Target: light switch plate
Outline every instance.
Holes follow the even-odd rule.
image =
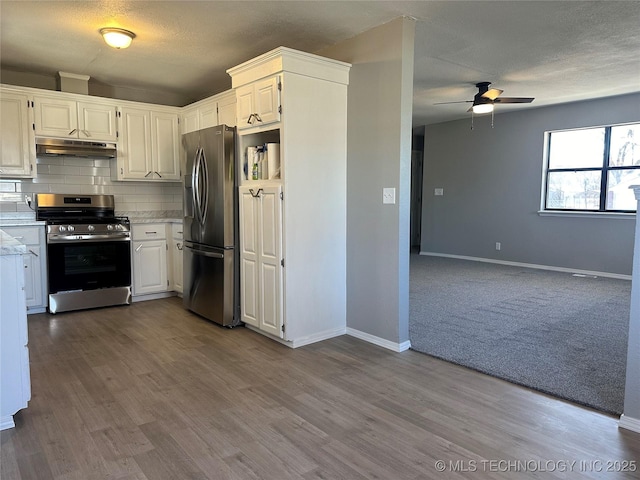
[[[434,193],[435,196],[443,196],[443,188],[435,188]]]
[[[386,188],[383,188],[383,204],[395,204],[396,202],[395,196],[396,190],[395,188],[388,187],[384,187]]]

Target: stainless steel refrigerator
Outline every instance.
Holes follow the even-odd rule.
[[[238,236],[237,185],[235,171],[235,128],[222,125],[188,133],[181,136],[186,156],[186,168],[183,176],[184,192],[184,236],[183,263],[184,267],[183,302],[186,308],[206,318],[224,326],[234,326],[240,323],[239,314],[239,272],[237,240]]]

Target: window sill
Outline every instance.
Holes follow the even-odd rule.
[[[635,220],[636,213],[603,212],[592,212],[570,211],[555,211],[541,210],[537,212],[539,216],[560,217],[589,218],[610,218],[630,220]]]

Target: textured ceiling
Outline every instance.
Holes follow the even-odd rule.
[[[226,69],[281,45],[312,53],[405,14],[416,19],[414,94],[414,126],[465,117],[468,104],[437,105],[433,103],[471,99],[476,91],[474,83],[489,80],[507,96],[536,96],[532,105],[499,105],[495,111],[506,111],[640,91],[640,6],[638,2],[526,1],[291,1],[283,2],[261,1],[14,1],[0,0],[0,64],[3,70],[52,75],[59,71],[88,75],[102,83],[167,93],[188,103],[231,88]],[[131,48],[119,51],[106,46],[97,32],[104,26],[120,26],[138,34]]]

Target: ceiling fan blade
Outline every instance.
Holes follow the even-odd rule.
[[[462,101],[444,102],[434,103],[433,105],[453,104],[464,103],[473,103],[473,101],[472,100],[468,100],[466,101]]]
[[[485,92],[481,94],[481,97],[491,99],[489,100],[494,100],[500,95],[503,93],[503,90],[497,89],[490,89]]]
[[[496,98],[493,103],[530,103],[535,99],[532,97],[504,97],[500,98]]]

